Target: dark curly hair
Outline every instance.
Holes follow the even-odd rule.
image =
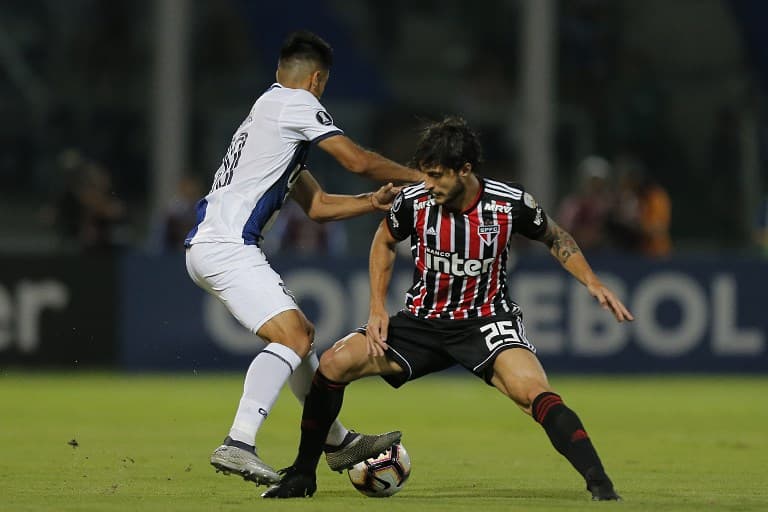
[[[440,121],[431,123],[424,128],[410,165],[415,168],[421,169],[438,166],[458,170],[467,163],[471,164],[473,169],[477,169],[478,165],[482,162],[482,151],[478,134],[468,126],[463,118],[456,116],[449,116]]]

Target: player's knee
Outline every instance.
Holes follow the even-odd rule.
[[[312,337],[305,331],[300,331],[291,335],[287,335],[277,343],[285,345],[294,351],[302,359],[308,355],[312,346]]]
[[[306,323],[306,331],[309,338],[311,344],[314,340],[315,334],[315,328],[314,324],[308,321]]]
[[[342,369],[339,359],[336,355],[335,351],[331,348],[323,353],[320,358],[319,369],[321,373],[329,379],[338,382],[340,381],[339,376]]]
[[[338,382],[347,382],[351,380],[350,375],[351,361],[347,351],[337,351],[332,348],[323,353],[320,359],[320,363],[319,370],[329,379]]]
[[[303,359],[308,355],[312,347],[312,343],[313,339],[307,332],[304,336],[300,336],[297,340],[297,348],[294,349],[299,356]]]

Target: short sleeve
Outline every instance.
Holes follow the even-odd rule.
[[[518,218],[515,223],[516,231],[522,235],[534,240],[538,239],[546,232],[547,226],[547,215],[538,204],[531,194],[524,192],[521,202]]]
[[[393,202],[389,212],[386,217],[387,225],[393,237],[399,241],[406,239],[412,234],[413,228],[413,218],[411,204],[406,200],[402,191],[400,191]]]
[[[336,126],[333,119],[327,111],[314,96],[307,92],[307,95],[298,95],[296,100],[285,105],[280,118],[281,129],[287,134],[299,140],[308,141],[315,143],[334,135],[343,134],[343,131]]]

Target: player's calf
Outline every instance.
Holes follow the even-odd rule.
[[[545,392],[536,397],[532,405],[532,415],[535,420],[542,425],[556,450],[564,456],[585,479],[588,490],[593,494],[593,500],[617,500],[621,499],[614,489],[611,481],[606,474],[600,459],[583,425],[577,415],[564,404],[560,396],[552,392]]]

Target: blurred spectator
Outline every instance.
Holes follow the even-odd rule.
[[[347,251],[347,237],[343,225],[338,222],[319,223],[312,221],[295,201],[287,201],[282,208],[271,229],[271,236],[266,238],[264,242],[266,251],[302,256],[315,256],[324,255],[345,256]]]
[[[641,162],[631,156],[622,156],[617,159],[616,166],[618,177],[618,183],[615,206],[612,211],[609,229],[614,247],[622,250],[639,253],[651,257],[662,257],[670,254],[672,247],[669,231],[671,220],[671,201],[666,189],[648,174]]]
[[[579,184],[577,191],[563,199],[560,205],[557,216],[558,221],[565,230],[572,234],[575,240],[583,250],[593,250],[605,248],[608,242],[606,229],[608,216],[614,203],[610,182],[611,165],[607,160],[599,156],[591,155],[584,159],[578,166]]]
[[[45,216],[58,232],[64,245],[76,249],[97,252],[114,249],[122,244],[117,233],[117,228],[126,218],[126,208],[124,203],[115,196],[113,189],[112,178],[108,170],[98,162],[86,159],[76,150],[66,150],[59,157],[59,164],[65,175],[66,186]]]
[[[640,179],[636,170],[626,165],[623,160],[619,159],[616,166],[617,181],[614,202],[607,228],[611,242],[610,243],[613,248],[629,252],[638,252],[641,244],[641,236],[639,207]]]
[[[651,257],[664,257],[669,255],[672,249],[671,238],[669,233],[671,218],[671,202],[668,192],[656,181],[647,175],[641,185],[639,198],[640,218],[640,224],[642,232],[641,251],[644,255]]]
[[[165,209],[154,220],[150,235],[150,249],[161,252],[170,252],[183,251],[185,238],[196,223],[196,205],[200,197],[204,196],[204,186],[202,181],[198,176],[185,175],[178,182],[175,194],[170,199]]]

